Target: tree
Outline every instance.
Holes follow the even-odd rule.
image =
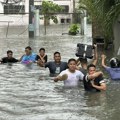
[[[120,14],[120,0],[81,0],[79,1],[80,5],[80,8],[85,9],[86,9],[91,16],[92,16],[92,21],[94,21],[92,22],[97,21],[98,25],[99,25],[101,30],[104,37],[105,46],[106,48],[107,44],[111,41],[109,40],[113,40],[114,37],[113,32],[113,27],[114,23]]]
[[[62,9],[63,8],[58,5],[50,1],[43,1],[42,4],[42,11],[41,11],[44,17],[44,20],[45,32],[46,35],[46,26],[49,20],[52,19],[54,23],[56,23],[57,25],[58,21],[56,14],[55,16],[56,13],[61,11]]]
[[[99,13],[97,14],[99,15],[98,18],[102,24],[101,26],[103,27],[104,36],[105,40],[105,48],[106,48],[109,42],[113,42],[114,38],[113,30],[113,26],[116,20],[120,14],[120,0],[99,0],[95,2],[96,8],[97,8]]]

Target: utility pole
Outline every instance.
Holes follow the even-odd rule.
[[[29,38],[33,38],[34,36],[34,0],[29,0]]]
[[[72,0],[73,4],[73,10],[72,19],[72,23],[75,23],[75,16],[76,18],[75,13],[75,0]]]
[[[37,9],[36,8],[35,13],[34,19],[35,17],[34,21],[35,31],[35,36],[39,36],[40,32],[39,23],[39,9]]]
[[[87,18],[86,11],[85,9],[81,15],[81,35],[86,35],[86,30],[87,32],[86,28],[87,30]]]

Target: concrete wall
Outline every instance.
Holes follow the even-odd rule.
[[[15,25],[28,25],[28,14],[24,15],[13,15],[15,14],[11,15],[13,14],[9,15],[4,15],[4,5],[3,7],[2,3],[0,3],[0,26],[4,25],[8,25],[8,21],[12,21],[10,23],[10,25],[14,26]],[[25,13],[28,13],[29,11],[29,6],[28,8],[29,2],[29,0],[26,0],[25,3],[24,3],[23,2],[18,5],[24,5],[25,4],[26,8],[25,6]]]
[[[12,21],[14,22],[10,23],[12,25],[28,25],[28,14],[26,15],[8,15],[0,14],[0,21],[3,21],[1,22],[0,23],[0,25],[7,25],[8,23],[6,22],[2,22],[5,21]],[[52,0],[50,0],[59,5],[68,5],[69,7],[69,13],[72,13],[73,11],[73,0],[64,0],[66,1],[60,0],[56,1]],[[59,14],[61,15],[57,15],[58,20],[58,24],[61,24],[61,19],[66,19],[64,20],[68,19],[71,19],[72,22],[72,15],[70,14],[66,15],[68,14]],[[29,13],[29,0],[25,0],[25,3],[20,3],[23,4],[25,5],[25,13]],[[3,11],[4,13],[3,6],[0,2],[0,13],[3,13]],[[40,24],[42,25],[44,24],[44,20],[40,20]],[[39,4],[39,6],[42,2],[42,0],[36,3],[34,4]],[[50,24],[54,24],[51,20],[50,23]]]

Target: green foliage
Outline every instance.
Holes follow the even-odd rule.
[[[54,3],[50,1],[43,1],[42,4],[42,11],[41,11],[44,16],[44,19],[48,19],[48,20],[52,19],[54,23],[58,23],[57,17],[56,17],[55,13],[60,12],[62,9],[59,5]]]
[[[47,22],[48,24],[50,19],[54,21],[53,22],[57,24],[58,22],[57,16],[54,14],[59,12],[63,10],[62,9],[59,5],[54,3],[51,1],[42,1],[42,8],[41,13],[43,14],[44,18],[45,34],[46,34],[46,28]]]
[[[69,29],[69,35],[75,35],[79,32],[79,28],[77,24],[72,24]]]
[[[87,23],[90,24],[92,23],[92,20],[90,15],[88,15],[87,18]]]
[[[100,25],[104,35],[105,39],[105,43],[108,43],[111,38],[113,38],[113,26],[114,22],[115,22],[120,14],[120,0],[79,0],[79,9],[85,9],[89,12],[88,13],[93,17],[91,18],[97,20],[98,24]]]

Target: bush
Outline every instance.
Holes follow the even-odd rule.
[[[79,32],[79,28],[77,24],[72,24],[69,29],[69,35],[75,35]]]

